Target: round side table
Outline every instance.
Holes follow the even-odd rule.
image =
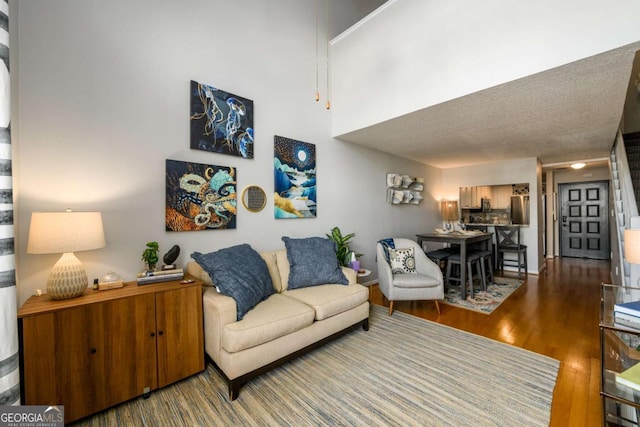
[[[360,284],[365,284],[363,279],[371,275],[371,270],[365,269],[361,269],[357,272],[358,282]]]

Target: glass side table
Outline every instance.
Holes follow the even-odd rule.
[[[637,426],[640,419],[640,391],[634,389],[616,382],[616,374],[622,372],[640,362],[640,323],[637,329],[616,323],[614,317],[614,305],[621,302],[640,301],[640,288],[603,284],[601,288],[600,333],[601,366],[601,381],[600,394],[602,399],[603,425]]]

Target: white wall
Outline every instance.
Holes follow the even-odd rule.
[[[332,131],[337,136],[435,105],[440,103],[595,55],[640,40],[640,26],[637,18],[640,14],[640,2],[633,0],[606,2],[595,0],[534,1],[488,0],[480,2],[468,0],[433,1],[415,0],[390,0],[359,25],[334,40],[331,51],[335,108],[336,113]]]
[[[211,0],[111,0],[11,1],[10,7],[17,17],[17,27],[12,25],[12,65],[14,169],[19,305],[38,288],[44,289],[48,272],[59,256],[25,254],[31,211],[102,210],[108,247],[104,249],[77,253],[91,279],[112,270],[130,281],[143,266],[139,258],[147,241],[158,240],[163,254],[175,243],[183,248],[178,263],[185,264],[193,251],[209,251],[246,242],[258,250],[282,249],[281,236],[323,236],[334,226],[357,234],[353,248],[364,254],[363,266],[374,269],[375,241],[390,236],[410,237],[440,224],[437,208],[442,182],[441,170],[335,140],[330,133],[332,114],[313,101],[315,86],[315,4],[313,0],[241,1]],[[178,233],[164,232],[165,159],[237,167],[239,191],[251,184],[261,185],[269,196],[266,210],[253,214],[238,206],[237,229]],[[255,158],[250,160],[189,149],[189,81],[194,79],[255,101]],[[316,144],[318,175],[318,218],[280,221],[273,218],[273,135],[280,135]],[[426,188],[422,205],[396,207],[385,203],[385,172],[396,172],[425,177]]]
[[[527,245],[528,269],[529,273],[538,273],[544,261],[541,255],[542,251],[541,246],[542,241],[539,237],[540,219],[540,182],[537,158],[528,158],[505,162],[497,162],[466,167],[444,169],[442,174],[443,184],[443,197],[450,199],[459,199],[459,187],[497,185],[520,183],[529,183],[530,197],[530,225],[522,227],[521,232],[523,243]]]

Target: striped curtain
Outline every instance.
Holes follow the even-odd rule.
[[[8,0],[0,0],[0,157],[0,405],[20,405],[19,373],[16,290],[15,270],[12,183],[10,116],[9,43],[9,11]]]

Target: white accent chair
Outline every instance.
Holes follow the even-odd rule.
[[[416,275],[412,273],[402,274],[393,274],[383,247],[381,243],[377,243],[377,263],[379,288],[385,297],[390,301],[389,310],[389,316],[393,313],[394,301],[434,300],[438,314],[440,314],[439,301],[444,299],[444,288],[443,277],[440,267],[428,258],[421,247],[413,240],[402,238],[393,238],[395,249],[412,247],[414,251]]]

